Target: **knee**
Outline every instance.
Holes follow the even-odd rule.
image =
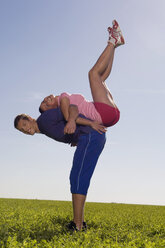
[[[88,72],[88,76],[90,80],[91,78],[93,73],[93,69],[92,69]]]
[[[99,76],[99,74],[97,70],[93,68],[88,72],[89,81],[90,79],[90,82],[93,78],[94,79]]]

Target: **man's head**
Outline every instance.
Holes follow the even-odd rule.
[[[57,101],[57,97],[54,96],[54,95],[50,95],[46,97],[45,97],[43,101],[41,103],[39,109],[40,113],[41,113],[47,110],[55,108],[58,106]]]
[[[24,133],[29,135],[33,135],[37,132],[39,132],[38,126],[36,120],[25,114],[21,114],[17,116],[16,117],[14,121],[14,124],[15,128]]]

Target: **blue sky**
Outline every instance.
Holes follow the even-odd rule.
[[[69,184],[69,175],[72,163],[72,159],[75,149],[52,140],[43,135],[27,136],[14,129],[13,124],[14,117],[21,113],[26,113],[35,118],[39,117],[38,107],[43,97],[51,93],[59,95],[61,92],[82,93],[88,100],[92,100],[88,80],[88,71],[94,64],[107,43],[108,34],[106,30],[114,18],[120,23],[126,42],[125,46],[117,47],[112,72],[107,83],[121,112],[121,118],[119,123],[107,131],[107,143],[98,163],[91,182],[87,200],[98,202],[112,202],[165,205],[165,182],[164,178],[165,172],[165,130],[165,118],[164,114],[165,98],[164,74],[165,54],[164,44],[165,38],[165,18],[164,14],[165,4],[164,0],[138,0],[113,1],[103,0],[80,1],[74,0],[67,1],[47,0],[26,1],[18,0],[12,1],[6,0],[0,2],[0,24],[1,36],[0,65],[1,69],[0,80],[0,90],[2,106],[1,111],[0,147],[1,151],[0,166],[0,197],[64,200],[71,200]]]

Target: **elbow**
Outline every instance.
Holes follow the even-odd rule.
[[[67,122],[69,118],[69,115],[65,115],[64,117]]]
[[[77,105],[71,104],[70,103],[69,108],[73,108],[78,110],[78,109]]]
[[[79,111],[77,105],[71,104],[69,106],[69,112],[72,111],[77,112],[78,115],[79,113]]]

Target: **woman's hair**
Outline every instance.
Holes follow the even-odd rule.
[[[17,129],[19,121],[22,119],[25,120],[29,120],[28,116],[25,114],[21,114],[17,116],[16,116],[14,120],[14,127]]]

